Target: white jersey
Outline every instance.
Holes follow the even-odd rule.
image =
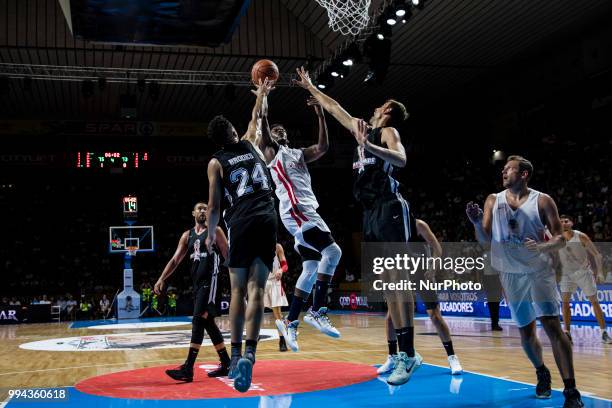
[[[559,256],[562,267],[563,273],[572,273],[581,270],[589,269],[589,258],[586,250],[580,239],[581,232],[573,229],[573,235],[571,239],[567,241],[566,245],[563,249],[559,250]]]
[[[268,164],[276,187],[275,192],[279,200],[279,212],[281,216],[298,214],[311,210],[316,210],[319,205],[312,189],[311,182],[311,178],[304,157],[303,150],[280,145],[277,153],[273,160]]]
[[[541,193],[529,188],[529,195],[527,199],[518,209],[514,210],[508,204],[506,198],[506,190],[496,194],[496,199],[493,208],[491,254],[491,266],[502,273],[534,273],[550,267],[550,259],[548,255],[530,251],[524,245],[525,238],[529,238],[537,242],[544,242],[545,227],[540,219],[538,201]]]

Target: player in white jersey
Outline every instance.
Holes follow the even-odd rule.
[[[612,344],[612,340],[606,331],[605,317],[597,299],[597,283],[601,283],[604,279],[603,266],[603,258],[588,236],[577,230],[573,230],[573,218],[568,215],[561,215],[560,218],[563,229],[563,234],[567,242],[566,247],[558,251],[562,270],[561,280],[559,285],[562,293],[562,305],[563,319],[566,333],[571,341],[570,329],[571,321],[570,301],[573,294],[579,286],[591,304],[602,333],[602,343]],[[593,268],[589,258],[593,260],[596,268]]]
[[[289,305],[282,285],[282,276],[288,269],[288,265],[285,257],[284,250],[281,244],[277,242],[276,247],[276,255],[274,259],[272,269],[269,274],[264,293],[264,306],[271,309],[275,320],[282,320],[281,307]],[[286,341],[283,333],[279,331],[280,335],[279,342],[279,351],[283,352],[287,351]]]
[[[571,343],[561,328],[559,317],[559,296],[550,254],[564,247],[565,242],[556,204],[550,196],[529,188],[528,183],[533,173],[533,166],[528,160],[520,156],[509,156],[502,172],[504,191],[487,197],[483,210],[472,202],[468,203],[466,212],[475,229],[477,240],[485,247],[491,247],[491,266],[500,272],[500,279],[512,316],[519,328],[523,349],[535,368],[537,377],[536,398],[551,398],[551,375],[544,363],[541,345],[536,334],[536,317],[540,321],[550,341],[556,363],[564,383],[565,408],[584,407],[575,381]],[[545,225],[550,230],[552,237],[546,242],[544,238]]]
[[[307,164],[321,158],[328,150],[328,136],[324,113],[322,109],[315,99],[310,98],[307,105],[313,106],[318,119],[319,132],[317,143],[305,148],[290,148],[286,129],[280,124],[269,126],[267,120],[267,104],[262,109],[262,122],[260,126],[263,140],[267,142],[263,152],[276,186],[275,192],[279,200],[279,213],[284,226],[295,239],[295,248],[302,258],[302,272],[297,282],[287,318],[276,320],[277,326],[286,339],[287,344],[292,351],[298,351],[297,334],[300,313],[314,286],[313,306],[307,312],[304,321],[330,337],[339,338],[340,334],[328,318],[326,303],[328,289],[341,256],[341,249],[335,242],[327,225],[317,212],[318,202],[313,192]]]

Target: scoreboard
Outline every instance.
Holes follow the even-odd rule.
[[[138,168],[149,161],[149,152],[120,151],[79,151],[76,155],[76,168]]]

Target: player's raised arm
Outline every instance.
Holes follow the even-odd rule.
[[[490,194],[485,201],[484,210],[480,209],[477,203],[471,202],[467,203],[466,212],[467,216],[474,226],[476,239],[486,251],[490,248],[491,241],[492,219],[492,211],[496,198],[495,194]]]
[[[317,100],[323,108],[327,111],[347,129],[354,132],[357,119],[353,117],[335,100],[322,92],[313,85],[308,72],[302,67],[296,70],[299,78],[299,80],[293,80],[295,84],[309,91]]]
[[[182,235],[180,239],[176,250],[174,254],[165,267],[161,275],[157,281],[154,286],[154,293],[158,295],[162,293],[164,289],[165,281],[173,274],[177,267],[183,259],[188,249],[188,245],[189,231],[185,231]]]
[[[318,119],[318,143],[303,149],[305,163],[308,163],[316,160],[323,156],[327,152],[329,145],[328,131],[323,109],[317,99],[311,96],[306,103],[310,106],[313,106]]]
[[[256,100],[252,111],[252,115],[246,132],[241,139],[250,141],[253,145],[258,146],[258,137],[262,137],[257,135],[258,127],[258,122],[261,118],[261,111],[264,101],[264,99],[272,88],[272,83],[266,77],[262,83],[261,81],[254,92],[256,96]]]
[[[216,241],[217,228],[220,218],[221,205],[222,189],[223,191],[222,180],[221,165],[217,159],[213,158],[209,162],[207,171],[209,183],[209,198],[207,210],[208,235],[206,239],[207,252],[212,253],[212,246]]]

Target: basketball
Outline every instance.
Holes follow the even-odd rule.
[[[279,76],[278,66],[272,61],[267,59],[258,60],[252,67],[251,74],[252,81],[256,86],[261,79],[262,83],[265,78],[267,78],[273,82],[277,80]]]

